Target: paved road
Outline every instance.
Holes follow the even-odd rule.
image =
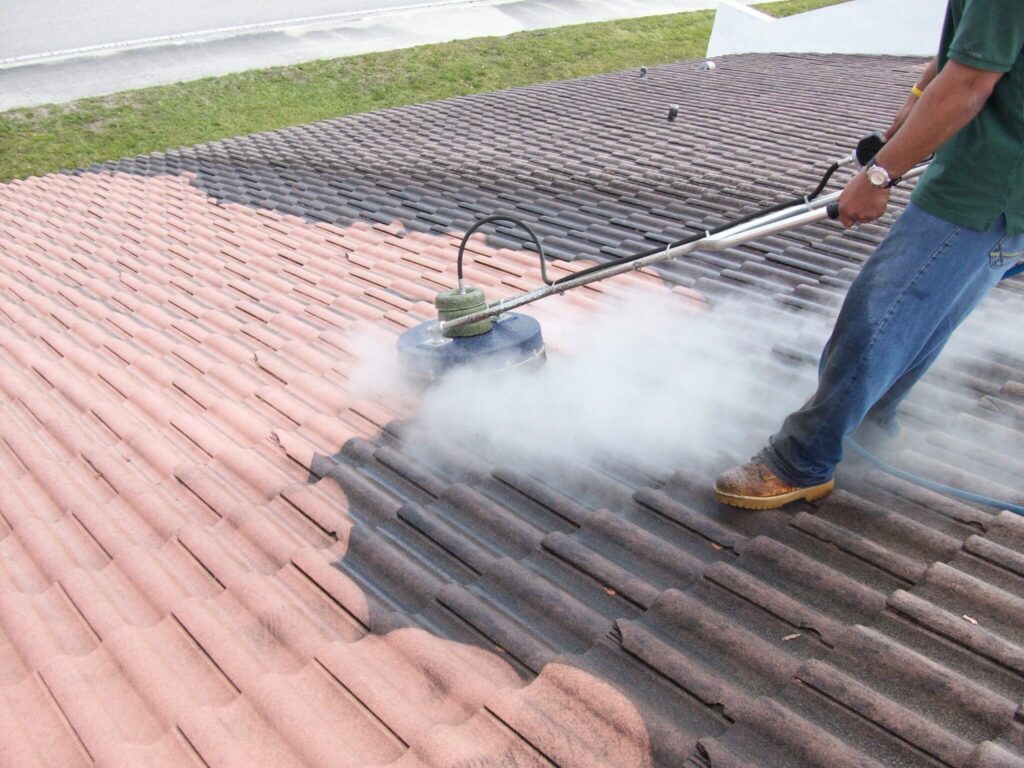
[[[506,35],[519,31],[715,7],[717,0],[290,0],[48,0],[0,0],[0,110],[54,103],[247,70],[481,36]]]
[[[225,34],[243,32],[257,27],[282,28],[298,22],[317,18],[321,21],[342,20],[386,10],[443,4],[437,0],[250,0],[94,0],[1,0],[0,5],[0,62],[15,59],[49,57],[56,53],[158,39],[172,40],[176,38],[206,36],[215,31]],[[471,0],[462,0],[462,4],[470,4]]]

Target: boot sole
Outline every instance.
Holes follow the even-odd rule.
[[[750,510],[767,510],[776,509],[790,503],[801,500],[811,502],[819,500],[830,494],[834,490],[835,484],[834,479],[820,485],[799,489],[785,494],[763,497],[748,496],[729,494],[719,491],[716,487],[714,494],[717,501],[728,506]]]

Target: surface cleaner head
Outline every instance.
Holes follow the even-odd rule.
[[[398,341],[399,360],[405,374],[416,384],[428,385],[438,381],[447,374],[460,369],[476,375],[485,375],[542,364],[546,356],[539,322],[530,317],[515,313],[507,313],[493,320],[489,318],[452,329],[444,336],[436,332],[436,321],[428,321],[412,328],[401,335]],[[486,306],[483,290],[467,287],[443,292],[435,300],[440,320],[449,320],[482,310]]]

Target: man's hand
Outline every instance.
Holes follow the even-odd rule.
[[[865,173],[861,172],[849,183],[840,196],[840,219],[843,225],[848,228],[857,224],[873,222],[882,216],[886,211],[890,197],[890,189],[884,188],[876,188],[870,184]]]
[[[934,152],[972,120],[981,110],[1004,73],[973,68],[951,60],[928,86],[924,94],[906,116],[902,114],[896,119],[906,120],[891,133],[892,137],[876,156],[876,162],[893,177],[902,176],[928,155]],[[845,227],[874,221],[884,214],[890,198],[890,190],[873,188],[867,180],[865,173],[861,172],[849,184],[840,197],[840,218]]]

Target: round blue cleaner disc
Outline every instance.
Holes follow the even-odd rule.
[[[404,372],[415,382],[427,384],[435,382],[446,374],[461,368],[473,374],[492,374],[515,368],[528,367],[542,364],[545,358],[545,348],[539,323],[531,317],[515,313],[507,313],[496,319],[491,330],[478,336],[449,338],[435,336],[428,331],[437,321],[425,322],[410,329],[400,336],[398,342],[399,359]]]

